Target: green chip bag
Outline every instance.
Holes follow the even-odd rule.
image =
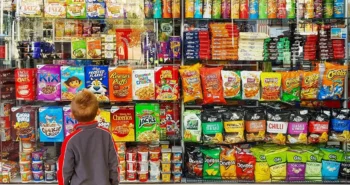
[[[295,71],[291,72],[282,72],[282,100],[287,102],[294,101],[300,101],[300,97],[301,85],[300,73],[298,71]]]
[[[220,155],[221,149],[219,148],[202,148],[201,151],[202,152],[204,156],[203,171],[203,179],[221,179],[220,170]]]
[[[184,116],[183,121],[184,119],[184,135],[183,137],[184,141],[193,142],[200,142],[201,140],[202,129],[201,124],[201,111],[199,110],[186,110],[183,115]]]
[[[307,151],[306,153],[307,157],[307,161],[310,162],[321,162],[323,157],[324,153],[319,150],[314,150],[316,151]]]
[[[307,160],[307,153],[303,151],[297,150],[288,150],[287,153],[287,162],[290,163],[294,162],[297,163],[305,163]]]
[[[270,167],[271,177],[272,177],[272,181],[279,181],[284,180],[286,179],[287,171],[286,165],[287,157],[287,152],[285,152],[289,149],[286,147],[266,154],[266,158],[267,162]]]
[[[242,99],[241,88],[241,78],[240,71],[230,71],[222,70],[221,73],[224,92],[224,98],[233,99]]]
[[[316,162],[306,162],[305,176],[305,180],[320,181],[322,180],[321,169],[322,171],[322,163]]]
[[[324,160],[333,161],[339,161],[337,162],[343,161],[344,157],[344,152],[340,151],[342,150],[331,148],[321,148],[321,150],[324,154],[323,158]]]
[[[257,162],[266,162],[266,150],[265,152],[264,148],[257,146],[255,146],[251,148],[250,151],[251,151],[253,155],[256,159]]]

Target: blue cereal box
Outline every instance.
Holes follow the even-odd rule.
[[[64,102],[66,100],[71,101],[75,96],[78,92],[82,91],[85,87],[84,68],[84,67],[61,66],[61,98]]]
[[[39,108],[39,126],[40,138],[40,142],[63,142],[64,138],[63,125],[63,111],[62,107],[58,107],[52,106],[54,107],[43,107]]]
[[[108,66],[86,66],[85,69],[85,83],[86,87],[90,92],[94,93],[98,100],[98,101],[103,102],[108,102],[109,100],[108,87]]]
[[[64,121],[64,132],[65,137],[69,136],[74,130],[74,126],[79,123],[71,116],[72,112],[70,106],[65,106],[63,107]]]

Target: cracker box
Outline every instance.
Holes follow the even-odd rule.
[[[27,68],[23,69],[16,69],[15,72],[16,95],[16,99],[21,100],[35,100],[36,96],[36,79],[35,81],[36,75],[36,70],[38,69],[30,68]]]
[[[106,12],[105,8],[106,6],[105,2],[88,2],[87,5],[87,14],[88,18],[97,18],[101,19],[105,18],[105,14]]]
[[[26,1],[22,1],[19,6],[20,6],[20,11],[19,13],[21,17],[41,17],[43,16],[42,1],[40,0],[28,0]]]
[[[44,12],[45,14],[43,15],[47,18],[66,18],[67,7],[65,2],[45,2],[44,8],[45,7]]]
[[[179,98],[179,84],[178,67],[170,66],[165,66],[161,67],[156,67],[155,70],[156,95],[156,99],[159,100],[178,100]]]
[[[135,119],[136,141],[144,142],[159,141],[160,139],[160,129],[159,104],[155,103],[137,103],[135,109]]]
[[[84,67],[61,66],[61,99],[64,100],[69,101],[73,99],[77,93],[84,89],[85,87]]]
[[[108,66],[86,66],[85,69],[85,85],[87,89],[93,93],[94,93],[97,98],[98,101],[103,102],[107,102],[109,101],[108,84]]]
[[[85,18],[87,17],[86,12],[86,4],[84,0],[68,0],[67,3],[67,18]]]
[[[87,49],[87,58],[90,59],[101,59],[102,51],[102,47],[101,38],[97,37],[88,37],[87,39],[86,37]]]
[[[63,111],[62,107],[43,107],[39,108],[39,126],[40,138],[40,142],[63,142],[64,137],[63,124]]]
[[[128,67],[110,67],[109,70],[109,87],[110,101],[131,101],[132,99],[132,69]]]
[[[135,124],[134,126],[135,120],[135,116],[134,107],[132,106],[113,106],[111,109],[111,132],[113,133],[113,137],[115,141],[135,141]]]
[[[11,110],[11,131],[12,139],[16,141],[23,140],[21,141],[25,140],[35,142],[36,140],[36,134],[35,129],[37,125],[37,108],[29,106],[24,106],[20,107],[12,107]]]
[[[111,114],[110,110],[104,109],[100,109],[100,111],[98,115],[97,115],[95,119],[98,123],[98,126],[110,130],[111,126],[110,128],[111,122]]]
[[[37,100],[54,101],[60,101],[61,99],[61,79],[60,66],[58,65],[38,65],[37,68],[38,69],[37,74]]]
[[[64,133],[65,137],[69,136],[73,131],[74,130],[74,126],[79,123],[73,118],[72,119],[71,112],[72,114],[70,106],[65,106],[63,107],[64,123]]]
[[[155,94],[154,75],[154,70],[152,69],[140,69],[138,70],[133,70],[133,78],[132,76],[133,82],[132,86],[133,90],[133,99],[136,100],[154,100],[155,98]]]
[[[71,41],[71,45],[72,59],[86,59],[87,57],[87,46],[86,39],[82,37],[73,37]],[[67,29],[64,31],[68,31],[68,27],[64,28]],[[76,28],[71,28],[73,29],[72,31]]]
[[[160,123],[161,135],[161,139],[164,140],[174,138],[178,138],[181,136],[180,123],[180,113],[179,115],[180,108],[179,103],[166,102],[162,102],[161,104],[160,102]]]

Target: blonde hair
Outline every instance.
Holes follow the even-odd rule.
[[[94,120],[98,112],[99,106],[99,104],[97,99],[95,95],[91,92],[85,89],[84,90],[78,93],[73,99],[71,103],[71,107],[72,113],[75,119],[79,122],[89,122]]]

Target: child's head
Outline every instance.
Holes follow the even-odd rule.
[[[74,88],[76,88],[80,86],[81,84],[81,80],[78,78],[74,76],[72,77],[71,77],[64,82],[67,86]]]
[[[89,122],[94,120],[99,110],[99,104],[95,95],[91,92],[85,89],[84,90],[78,93],[73,99],[71,103],[71,108],[73,117],[79,122]]]

